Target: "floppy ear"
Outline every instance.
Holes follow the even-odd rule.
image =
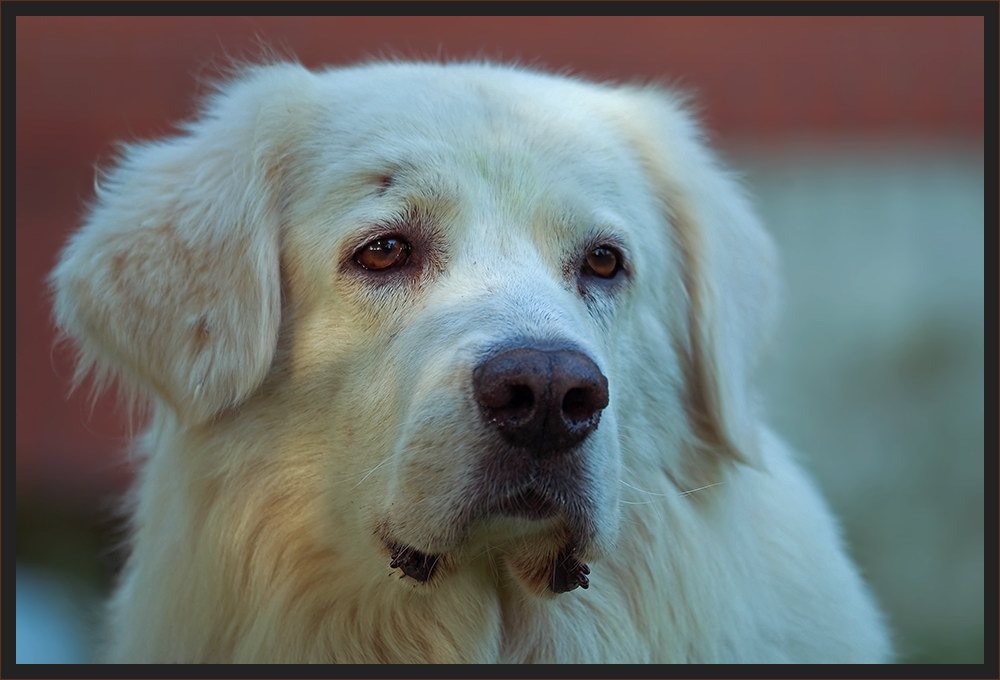
[[[758,414],[750,378],[768,337],[776,312],[777,257],[773,243],[760,224],[740,186],[706,147],[702,131],[685,109],[683,98],[651,88],[627,89],[632,98],[631,131],[640,135],[635,142],[669,223],[673,240],[679,252],[687,307],[687,330],[679,343],[685,367],[685,402],[695,435],[708,450],[727,453],[743,463],[758,465]]]
[[[258,387],[268,371],[277,340],[280,316],[279,237],[282,161],[300,128],[312,75],[299,65],[283,64],[249,69],[210,97],[199,120],[184,125],[181,136],[127,147],[116,166],[100,180],[95,203],[84,226],[72,236],[51,276],[56,324],[79,346],[77,382],[92,368],[100,385],[115,376],[126,395],[160,398],[190,426],[205,421],[221,410],[241,402]]]

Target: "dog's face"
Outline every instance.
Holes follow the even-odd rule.
[[[54,276],[60,324],[81,341],[83,365],[113,372],[177,416],[179,430],[234,435],[263,420],[273,460],[282,458],[275,446],[302,451],[342,532],[372,544],[391,567],[419,582],[433,582],[485,553],[500,558],[532,593],[587,587],[587,563],[609,553],[620,530],[624,481],[638,451],[661,457],[660,466],[684,485],[720,458],[754,460],[745,382],[766,315],[769,246],[736,191],[699,144],[695,128],[671,100],[648,90],[605,87],[499,67],[383,64],[316,74],[291,66],[261,67],[220,92],[186,138],[135,149],[111,178],[86,228],[75,237]]]
[[[438,71],[389,71],[377,101],[360,108],[370,85],[340,86],[315,124],[322,140],[301,172],[326,181],[290,186],[290,217],[284,247],[291,362],[309,362],[297,370],[338,376],[336,445],[352,452],[349,464],[359,473],[372,472],[358,488],[375,497],[370,518],[409,574],[422,581],[440,556],[516,543],[523,557],[589,559],[607,550],[616,534],[622,460],[613,396],[618,385],[617,356],[630,350],[619,339],[630,336],[637,278],[658,268],[676,269],[667,230],[656,228],[656,206],[637,162],[627,156],[627,145],[587,110],[539,108],[540,92],[511,90],[518,82],[505,72],[484,80],[478,69],[443,79]],[[330,342],[330,326],[351,343]]]

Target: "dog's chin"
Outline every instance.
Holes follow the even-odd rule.
[[[435,542],[442,547],[424,548],[417,542],[407,542],[403,536],[393,534],[386,523],[382,535],[389,557],[389,567],[399,571],[401,578],[422,584],[437,584],[448,578],[448,574],[476,558],[487,553],[505,563],[507,573],[529,593],[540,596],[553,596],[579,588],[588,589],[590,569],[585,561],[594,557],[592,547],[594,531],[588,516],[572,513],[566,505],[544,493],[528,489],[491,502],[474,513],[455,540]]]

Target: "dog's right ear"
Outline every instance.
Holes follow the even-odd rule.
[[[695,436],[702,444],[701,450],[753,465],[762,465],[758,438],[759,422],[755,393],[751,384],[752,373],[767,344],[775,320],[778,296],[776,251],[739,184],[719,162],[704,141],[704,134],[680,96],[653,88],[623,88],[626,113],[618,114],[650,179],[679,255],[681,276],[687,312],[686,331],[678,341],[685,379],[685,403]]]
[[[300,65],[284,64],[249,68],[210,97],[200,118],[183,126],[183,134],[170,139],[127,147],[117,165],[101,179],[94,205],[84,226],[71,238],[50,278],[56,323],[79,347],[77,382],[93,368],[99,385],[115,377],[127,395],[157,398],[174,408],[181,420],[192,426],[245,399],[259,386],[269,369],[277,340],[280,317],[279,234],[283,164],[303,130],[305,112],[309,110],[312,75]]]

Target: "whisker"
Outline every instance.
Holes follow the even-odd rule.
[[[720,485],[725,482],[718,482],[710,484],[704,486],[682,492],[678,495],[684,496],[712,487]]]
[[[659,493],[646,490],[635,486],[628,483],[623,480],[619,480],[622,484],[630,488],[648,495],[653,496],[665,497],[666,494]]]
[[[386,458],[366,472],[356,485],[351,489],[353,490],[359,486],[370,476],[382,466],[389,462],[390,458]]]
[[[667,497],[668,494],[659,493],[643,489],[635,486],[623,480],[619,480],[621,484],[629,488],[651,496],[660,497]],[[713,483],[700,487],[680,492],[678,496],[686,496],[705,489],[720,485],[725,483],[720,481],[720,482]],[[647,504],[653,501],[650,500],[638,502],[621,500],[622,504],[630,504],[634,505]]]

